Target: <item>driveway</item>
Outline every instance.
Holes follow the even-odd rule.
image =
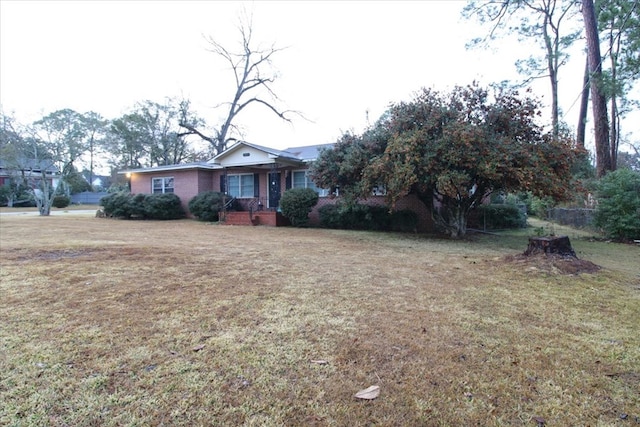
[[[68,216],[83,215],[95,215],[96,211],[95,208],[91,210],[51,210],[50,215],[55,216],[70,215]],[[16,212],[0,212],[0,216],[14,216],[18,215],[29,216],[39,216],[39,211],[18,211]]]

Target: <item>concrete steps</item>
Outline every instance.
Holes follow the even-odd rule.
[[[259,225],[270,226],[283,226],[290,225],[289,221],[278,212],[270,211],[263,211],[253,212],[252,216],[249,211],[231,211],[226,213],[226,218],[223,224],[226,225],[234,225],[255,226]]]

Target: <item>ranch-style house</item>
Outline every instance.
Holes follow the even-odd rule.
[[[317,191],[320,197],[320,201],[310,214],[310,223],[319,224],[318,209],[322,206],[336,203],[340,198],[338,192],[317,188],[308,175],[309,165],[315,160],[322,149],[331,149],[333,144],[294,147],[283,150],[279,150],[242,141],[239,141],[209,161],[120,171],[128,177],[131,192],[135,194],[173,193],[179,196],[188,213],[188,201],[199,193],[210,191],[220,191],[237,200],[238,212],[227,212],[224,224],[235,225],[266,225],[277,226],[288,224],[279,212],[279,204],[282,193],[289,188],[311,188]],[[417,231],[426,231],[434,229],[431,217],[423,203],[413,196],[407,196],[397,204],[396,209],[410,209],[418,213]],[[362,203],[375,204],[385,204],[384,193],[375,191]]]

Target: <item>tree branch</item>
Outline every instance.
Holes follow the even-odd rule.
[[[180,136],[193,135],[193,134],[197,135],[204,140],[205,140],[210,143],[215,143],[215,139],[205,135],[198,130],[193,126],[187,123],[180,121],[179,126],[184,128],[188,130],[190,132],[179,133],[178,136]]]

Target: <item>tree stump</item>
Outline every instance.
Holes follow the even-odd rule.
[[[568,236],[549,236],[547,237],[533,237],[529,238],[528,247],[524,254],[527,256],[542,253],[547,255],[552,254],[557,254],[563,256],[570,256],[577,259],[577,257],[572,247]]]

